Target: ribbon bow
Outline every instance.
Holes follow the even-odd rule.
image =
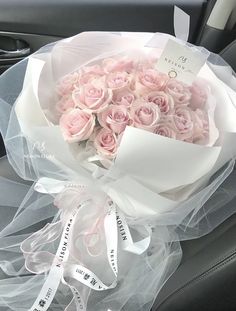
[[[21,248],[25,258],[25,265],[28,270],[33,273],[41,273],[49,270],[49,273],[43,286],[30,311],[46,311],[50,306],[60,283],[61,282],[69,287],[73,295],[73,299],[65,310],[86,310],[87,300],[90,290],[101,291],[107,290],[116,287],[118,280],[118,259],[119,243],[122,250],[138,255],[146,251],[149,246],[151,238],[151,231],[149,226],[143,226],[148,236],[136,242],[134,242],[125,216],[114,201],[109,196],[105,196],[105,200],[104,209],[106,212],[103,222],[107,254],[107,259],[114,276],[113,282],[109,285],[104,284],[96,274],[81,264],[72,264],[67,262],[70,256],[70,250],[72,242],[72,233],[75,226],[77,217],[81,211],[94,205],[93,194],[89,196],[88,189],[83,185],[76,183],[47,178],[42,178],[35,184],[34,189],[38,192],[47,194],[56,195],[55,200],[57,204],[61,208],[65,218],[63,231],[62,229],[62,220],[52,224],[47,224],[44,228],[33,234],[21,243]],[[61,235],[60,242],[55,256],[48,252],[38,251],[38,248],[59,238]],[[75,207],[66,206],[65,201],[65,197],[70,189],[77,189],[74,193],[76,196]],[[89,241],[92,231],[85,236],[84,242],[88,251],[89,247]],[[80,289],[82,283],[87,289],[82,296]],[[93,225],[97,228],[98,218]],[[71,280],[76,281],[77,286],[72,284]],[[81,229],[76,227],[76,231]]]

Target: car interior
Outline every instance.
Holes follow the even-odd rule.
[[[175,5],[185,11],[190,17],[189,43],[202,46],[211,51],[218,54],[236,71],[236,0],[0,0],[0,74],[11,75],[9,68],[47,44],[86,31],[96,31],[159,32],[168,33],[174,35],[173,14]],[[181,242],[183,253],[182,261],[178,269],[168,280],[158,295],[151,311],[211,311],[235,310],[236,298],[236,215],[233,215],[210,233],[200,238]],[[21,181],[20,177],[13,171],[6,156],[3,140],[0,138],[0,176],[16,181]],[[236,178],[235,170],[224,183],[229,183]],[[2,223],[10,217],[7,210],[0,218]],[[236,199],[225,205],[225,209],[236,203]],[[45,224],[39,224],[34,228],[36,230]]]

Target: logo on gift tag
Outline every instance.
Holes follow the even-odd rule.
[[[205,63],[207,59],[209,54],[204,54],[195,48],[192,48],[186,45],[177,42],[173,40],[169,39],[156,65],[156,69],[162,72],[167,74],[171,78],[175,78],[187,84],[191,84],[193,82],[201,68]]]

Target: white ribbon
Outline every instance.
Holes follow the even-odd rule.
[[[66,307],[65,311],[74,311],[74,304],[76,308],[76,310],[85,311],[86,309],[86,305],[80,293],[76,288],[77,287],[72,286],[67,283],[64,283],[71,289],[73,296],[73,298],[69,305]]]
[[[72,311],[75,305],[77,311],[86,311],[86,304],[81,294],[76,287],[71,285],[70,282],[65,280],[65,278],[76,280],[85,285],[89,288],[98,291],[107,290],[116,287],[118,274],[118,241],[120,241],[123,250],[139,255],[146,251],[149,246],[151,237],[151,231],[147,226],[145,228],[148,234],[146,238],[134,243],[127,223],[125,217],[116,204],[112,200],[108,198],[106,203],[107,205],[107,213],[104,220],[104,228],[106,241],[108,262],[115,277],[112,283],[109,285],[104,284],[92,271],[81,265],[65,265],[66,262],[69,256],[69,243],[74,224],[75,224],[75,219],[78,214],[79,210],[87,204],[89,200],[82,203],[70,214],[63,231],[57,252],[47,278],[41,290],[30,311],[44,311],[48,310],[55,295],[60,282],[66,284],[70,289],[73,295],[73,298],[69,305],[66,307],[65,311]],[[42,193],[54,194],[59,193],[72,185],[75,186],[75,184],[67,181],[63,181],[47,178],[41,178],[35,185],[35,190]],[[78,187],[84,187],[78,184],[77,184]]]
[[[50,306],[63,276],[64,269],[62,264],[68,259],[69,255],[69,240],[72,230],[75,219],[79,209],[82,206],[78,206],[71,214],[64,228],[58,249],[56,253],[55,259],[53,263],[47,278],[38,296],[30,310],[31,311],[47,311]]]

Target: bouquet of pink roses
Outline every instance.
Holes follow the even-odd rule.
[[[136,127],[159,135],[196,144],[212,146],[216,140],[209,139],[217,132],[213,118],[215,102],[212,98],[210,87],[206,81],[199,78],[190,86],[176,79],[170,78],[167,74],[159,72],[155,67],[158,61],[155,57],[149,58],[144,56],[139,60],[126,57],[107,58],[92,66],[85,66],[61,78],[56,86],[59,99],[54,108],[54,114],[59,117],[59,123],[65,140],[70,144],[84,142],[94,147],[101,158],[114,158],[126,126]],[[215,135],[215,139],[219,136]]]
[[[27,192],[11,224],[0,233],[4,239],[5,247],[17,254],[10,266],[0,263],[5,272],[13,277],[9,280],[3,280],[0,290],[0,305],[9,306],[13,310],[45,311],[49,310],[83,310],[96,311],[113,310],[142,311],[150,309],[155,297],[167,279],[176,269],[181,259],[180,240],[198,237],[208,232],[235,211],[223,209],[223,203],[230,198],[228,191],[217,190],[232,171],[236,154],[236,93],[232,86],[226,84],[219,74],[233,78],[220,56],[214,62],[209,58],[210,52],[165,34],[137,33],[115,33],[92,32],[81,34],[58,42],[35,53],[12,70],[22,77],[23,84],[12,107],[6,102],[2,120],[10,119],[8,127],[1,124],[10,163],[21,177],[35,182],[31,188],[13,183],[14,193]],[[21,232],[33,224],[51,221],[35,233]],[[9,85],[7,74],[4,78],[5,85]],[[21,266],[21,270],[14,270],[14,265]],[[15,204],[7,201],[6,206]]]

